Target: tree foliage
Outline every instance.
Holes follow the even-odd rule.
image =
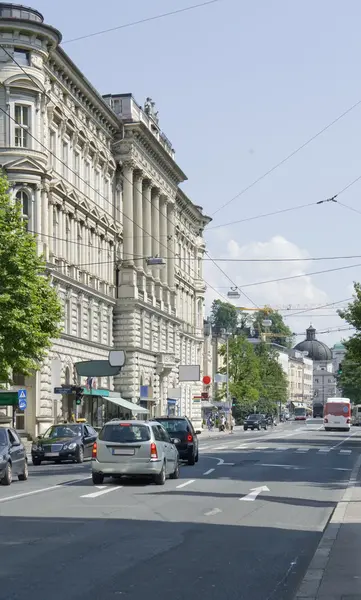
[[[269,311],[266,309],[262,309],[254,314],[253,319],[253,326],[260,338],[260,333],[265,331],[265,328],[262,323],[266,319],[271,321],[272,323],[268,331],[276,336],[272,336],[271,341],[282,346],[291,347],[293,342],[293,334],[291,330],[284,322],[282,315],[277,311]],[[275,335],[279,333],[279,337]]]
[[[36,241],[33,235],[27,232],[22,217],[22,208],[18,203],[11,200],[8,193],[8,181],[0,175],[0,382],[11,382],[12,373],[30,374],[34,370],[38,369],[50,346],[52,338],[58,337],[61,331],[62,308],[59,299],[46,274],[44,259],[38,255]]]
[[[348,359],[348,353],[345,358],[342,362],[342,373],[337,378],[337,385],[342,391],[342,396],[350,399],[353,404],[361,404],[361,365],[354,362]]]
[[[348,340],[344,342],[344,344],[347,350],[347,359],[361,365],[361,283],[354,283],[354,297],[353,302],[349,303],[348,307],[344,310],[337,311],[340,316],[356,329],[356,333]]]
[[[232,304],[218,300],[214,300],[211,307],[211,322],[214,329],[218,332],[222,329],[230,333],[235,333],[237,329],[239,312],[237,308]]]
[[[255,345],[249,342],[244,335],[239,335],[229,339],[229,374],[230,382],[229,387],[231,397],[235,398],[234,407],[234,414],[236,418],[242,418],[256,407],[257,411],[264,413],[275,414],[277,410],[278,402],[286,402],[288,394],[287,378],[277,360],[277,353],[267,344],[259,344]],[[226,355],[226,344],[220,349],[220,353],[224,358]],[[222,367],[221,372],[226,374],[226,367]],[[223,389],[223,397],[227,390]]]

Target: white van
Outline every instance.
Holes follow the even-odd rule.
[[[349,398],[328,398],[324,407],[324,429],[329,432],[333,429],[349,431],[351,426],[351,403]]]

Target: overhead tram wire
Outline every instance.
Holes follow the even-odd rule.
[[[344,302],[348,302],[354,300],[352,299],[354,298],[350,297],[345,299],[325,304],[320,306],[308,308],[303,310],[301,310],[295,313],[291,313],[286,316],[296,316],[306,313],[304,312],[309,312],[333,306],[340,304]]]
[[[213,258],[211,258],[209,252],[205,250],[205,253],[212,262],[218,269],[230,282],[234,288],[238,289],[240,293],[244,295],[246,299],[250,302],[257,308],[259,308],[257,304],[245,293],[244,293],[242,289],[234,283],[234,282],[220,266],[215,262]]]
[[[224,0],[209,0],[204,2],[179,9],[145,18],[135,21],[127,23],[114,27],[108,29],[102,30],[88,34],[64,41],[61,45],[67,44],[86,39],[123,29],[145,23],[157,20],[171,16],[187,12],[213,4],[223,1]]]
[[[235,200],[240,197],[273,172],[278,168],[284,164],[320,136],[356,108],[361,105],[361,99],[355,103],[340,114],[328,124],[307,140],[295,150],[293,151],[263,174],[257,178],[250,184],[244,188],[237,194],[211,214],[212,217]]]

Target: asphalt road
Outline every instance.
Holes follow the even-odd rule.
[[[225,434],[218,439],[200,439],[200,461],[193,467],[183,466],[180,480],[169,480],[163,488],[144,482],[122,481],[120,486],[107,479],[104,486],[95,487],[90,480],[90,465],[45,465],[31,468],[28,482],[15,482],[9,487],[0,487],[0,598],[5,600],[31,600],[45,597],[54,600],[112,600],[119,598],[135,600],[198,600],[203,596],[209,600],[291,600],[306,570],[334,508],[341,496],[361,449],[361,429],[352,429],[350,433],[326,433],[317,426],[291,423],[271,431]]]

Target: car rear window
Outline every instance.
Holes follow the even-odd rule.
[[[246,418],[249,420],[256,420],[260,418],[262,416],[257,414],[253,414],[251,415],[250,415]]]
[[[188,431],[188,422],[182,419],[173,419],[169,420],[165,419],[164,420],[160,419],[156,421],[158,421],[169,433],[184,432]]]
[[[1,429],[0,427],[0,443],[2,444],[6,444],[7,442],[7,437],[5,429]]]
[[[99,435],[99,440],[109,442],[123,443],[142,442],[150,440],[150,432],[149,427],[145,425],[125,424],[110,424],[104,426]]]

